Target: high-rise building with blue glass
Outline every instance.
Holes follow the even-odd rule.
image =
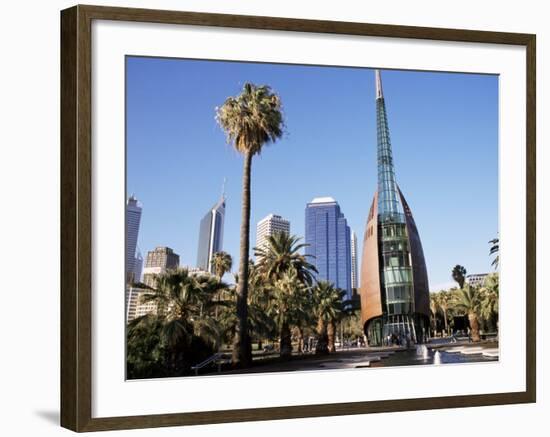
[[[359,276],[358,272],[358,268],[357,237],[356,233],[353,230],[351,233],[351,243],[350,241],[351,247],[351,285],[352,289],[357,289],[359,281],[358,280]]]
[[[351,298],[352,289],[351,278],[352,263],[351,258],[351,242],[350,229],[338,203],[331,197],[314,198],[306,207],[305,216],[305,254],[312,257],[308,260],[319,270],[315,277],[319,280],[325,280],[331,282],[337,287],[347,292],[347,298]]]
[[[360,289],[362,318],[369,345],[381,345],[392,335],[411,338],[415,343],[423,342],[428,334],[429,318],[429,292],[427,271],[419,234],[412,213],[396,180],[385,102],[382,87],[380,72],[375,70],[376,92],[377,154],[378,187],[371,205],[367,220],[364,237]]]

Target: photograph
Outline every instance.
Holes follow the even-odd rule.
[[[499,362],[499,75],[491,74],[369,68],[332,65],[311,65],[125,55],[125,136],[126,158],[125,221],[125,274],[119,290],[125,297],[126,380],[175,377],[226,377],[232,375],[302,371],[373,371],[379,367],[461,365]]]
[[[549,62],[550,28],[542,3],[473,2],[452,8],[440,1],[336,2],[185,0],[100,1],[95,4],[33,1],[3,3],[4,107],[2,177],[4,295],[18,297],[3,313],[1,404],[6,406],[0,432],[4,436],[67,437],[68,433],[152,437],[220,437],[338,436],[343,433],[416,437],[435,432],[451,437],[508,435],[545,427],[550,409],[550,378],[541,378],[542,369],[549,367],[545,290],[549,222],[550,152],[543,153],[550,103]],[[25,288],[30,272],[41,284]]]

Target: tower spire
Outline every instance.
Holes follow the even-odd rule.
[[[391,216],[402,212],[400,206],[397,186],[395,178],[392,149],[390,137],[385,102],[383,95],[380,69],[375,70],[376,96],[377,134],[378,174],[378,208],[379,214],[387,214]]]
[[[224,177],[222,187],[222,193],[221,197],[224,201],[226,197],[226,177]]]
[[[380,70],[376,69],[375,72],[376,93],[376,99],[380,99],[383,98],[383,94],[382,83],[381,79]]]

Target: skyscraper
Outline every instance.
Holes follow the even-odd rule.
[[[353,230],[351,233],[351,285],[352,289],[358,289],[358,272],[357,249],[357,238],[356,234]]]
[[[316,279],[330,281],[337,287],[346,291],[347,298],[351,298],[351,252],[350,229],[338,203],[332,197],[320,197],[312,200],[306,207],[305,231],[306,255],[311,255],[310,262],[315,265],[318,271]]]
[[[133,195],[128,198],[126,208],[126,257],[125,262],[126,282],[132,282],[134,279],[134,270],[135,258],[140,222],[142,213],[142,209],[141,205]]]
[[[166,270],[178,268],[180,259],[178,254],[174,253],[172,249],[168,247],[160,246],[151,251],[148,252],[144,269],[143,270],[143,282],[150,287],[155,287],[155,275],[166,272]]]
[[[270,214],[261,220],[257,223],[256,246],[258,248],[264,247],[267,243],[267,238],[272,235],[279,232],[284,232],[290,235],[290,222],[278,215]]]
[[[142,272],[143,266],[143,257],[138,247],[136,255],[134,259],[133,277],[133,281],[137,283],[141,281]]]
[[[410,335],[413,341],[419,343],[425,341],[428,332],[429,320],[429,290],[427,272],[423,251],[418,231],[410,209],[396,181],[387,117],[380,73],[377,69],[375,73],[376,91],[377,144],[378,185],[368,215],[364,237],[361,277],[361,315],[369,345],[381,345],[389,334]]]
[[[223,250],[223,238],[225,211],[225,195],[222,194],[221,199],[205,214],[200,223],[197,257],[197,267],[202,270],[212,273],[213,269],[211,263],[214,254]]]

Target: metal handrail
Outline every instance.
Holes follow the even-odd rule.
[[[195,375],[198,375],[199,370],[204,367],[212,363],[217,361],[218,368],[218,372],[222,371],[221,370],[221,358],[223,358],[224,353],[220,352],[218,352],[213,355],[202,362],[195,365],[190,368],[195,371]]]

